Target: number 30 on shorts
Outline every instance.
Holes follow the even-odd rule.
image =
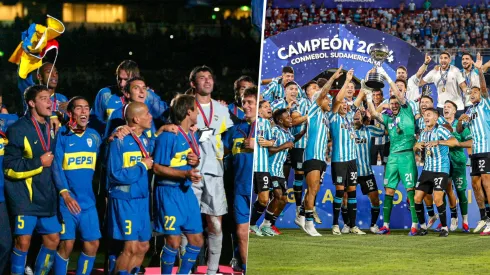
[[[165,222],[164,226],[165,230],[167,230],[172,231],[176,229],[173,227],[176,221],[176,220],[175,216],[164,216]]]

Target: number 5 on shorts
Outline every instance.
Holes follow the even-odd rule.
[[[176,220],[175,216],[164,216],[165,222],[164,226],[165,230],[171,231],[175,230],[174,225]]]
[[[21,215],[17,216],[17,225],[18,229],[23,229],[25,224],[24,219],[23,221],[23,217],[24,216]]]

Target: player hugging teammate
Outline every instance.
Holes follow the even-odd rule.
[[[164,245],[155,244],[154,251],[159,250],[161,274],[171,274],[178,261],[178,274],[187,274],[196,267],[198,255],[202,252],[208,256],[198,264],[208,266],[207,274],[216,274],[220,263],[223,234],[222,216],[228,213],[223,177],[223,157],[228,153],[233,166],[226,168],[233,173],[233,200],[236,228],[231,232],[238,237],[238,258],[242,265],[233,267],[245,272],[246,267],[250,197],[256,122],[257,89],[251,77],[242,76],[235,83],[235,100],[230,107],[212,98],[215,77],[210,67],[200,66],[193,69],[189,77],[191,95],[178,94],[172,101],[169,108],[147,85],[134,61],[125,60],[116,69],[117,85],[102,89],[98,94],[92,112],[89,103],[84,97],[76,96],[64,104],[59,100],[65,97],[53,93],[56,82],[48,79],[59,77],[55,67],[48,63],[39,68],[38,79],[50,85],[31,85],[24,91],[25,115],[9,127],[7,133],[0,132],[1,156],[5,170],[5,205],[2,194],[0,207],[8,207],[15,242],[12,250],[10,233],[5,235],[5,245],[0,246],[0,263],[10,263],[11,274],[24,274],[26,265],[31,266],[35,274],[46,274],[52,269],[57,274],[66,274],[76,238],[84,243],[77,264],[76,274],[90,274],[96,261],[100,239],[107,239],[106,271],[110,274],[134,274],[145,271],[142,264],[150,248],[151,235],[163,235]],[[34,231],[42,236],[41,248],[30,245]],[[2,226],[9,230],[8,215],[2,212]],[[93,180],[99,184],[98,189],[106,192],[94,193]],[[30,263],[28,255],[37,254],[34,262]],[[100,179],[94,177],[99,169],[103,172]],[[103,221],[103,227],[99,229],[99,220]]]
[[[279,181],[282,185],[292,167],[295,173],[293,187],[297,209],[296,224],[311,236],[322,236],[316,231],[314,223],[321,223],[321,217],[316,218],[315,200],[326,169],[328,142],[332,141],[332,181],[335,187],[335,193],[332,210],[333,221],[332,232],[336,236],[343,233],[364,234],[356,224],[357,203],[355,188],[360,183],[363,195],[367,195],[371,203],[371,219],[370,232],[377,234],[390,234],[390,220],[395,192],[401,180],[405,188],[412,222],[409,236],[426,236],[430,227],[440,218],[439,236],[444,237],[458,228],[457,198],[462,218],[462,232],[469,232],[465,148],[470,148],[472,184],[481,218],[473,232],[483,231],[481,235],[490,235],[490,220],[487,205],[490,191],[488,138],[490,134],[488,93],[483,75],[482,61],[479,53],[474,63],[470,54],[464,52],[463,71],[456,70],[449,63],[451,56],[444,51],[439,58],[440,64],[423,76],[432,58],[426,54],[424,63],[414,75],[408,77],[406,68],[402,66],[397,69],[397,78],[393,81],[383,68],[377,69],[390,88],[390,98],[382,102],[376,97],[376,108],[373,99],[373,93],[380,93],[368,87],[361,80],[361,88],[357,97],[353,97],[353,70],[348,71],[343,86],[333,100],[327,104],[332,83],[342,74],[342,67],[320,88],[315,80],[305,84],[305,93],[289,88],[296,87],[293,68],[283,67],[283,76],[272,80],[262,95],[265,100],[260,102],[258,131],[259,139],[254,176],[254,190],[259,196],[252,209],[251,232],[261,236],[278,235],[278,229],[271,225],[278,215],[276,206],[277,194],[268,190],[274,190],[275,170],[281,167]],[[378,217],[381,210],[377,184],[371,167],[372,155],[372,138],[385,137],[389,139],[389,151],[383,155],[387,156],[384,178],[383,225],[378,228]],[[293,132],[284,132],[290,138],[282,138],[281,132],[271,133],[271,129],[283,129],[283,122],[276,119],[288,111],[292,118]],[[434,106],[434,99],[428,94],[420,94],[418,88],[432,82],[437,86],[438,105]],[[292,135],[305,128],[307,133],[291,147]],[[424,165],[422,174],[418,177],[415,155]],[[340,231],[338,223],[341,209],[345,227]],[[264,221],[260,227],[255,224],[264,211]],[[286,150],[291,155],[287,157],[271,157],[271,153],[285,155]],[[308,189],[303,199],[302,192],[304,178]],[[304,150],[303,158],[297,159],[298,150]],[[464,73],[472,72],[473,76],[464,78]],[[446,213],[447,204],[450,209],[450,218]],[[427,220],[424,210],[424,202],[428,212]]]

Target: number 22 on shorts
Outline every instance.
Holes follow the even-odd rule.
[[[164,216],[165,222],[164,226],[165,230],[172,231],[176,229],[173,227],[176,221],[176,220],[175,216]]]

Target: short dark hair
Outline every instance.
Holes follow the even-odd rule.
[[[69,112],[73,112],[75,107],[75,102],[78,100],[84,100],[88,102],[90,107],[90,104],[86,98],[82,96],[76,96],[72,98],[71,98],[68,103],[67,107],[67,111]]]
[[[468,52],[463,52],[462,57],[464,57],[465,55],[469,56],[473,61],[473,56]]]
[[[394,95],[391,95],[389,98],[389,100],[395,99],[396,101],[397,99],[398,98]]]
[[[315,80],[310,80],[310,81],[306,83],[303,87],[304,90],[306,91],[309,87],[311,85],[315,84],[319,85],[318,84]]]
[[[295,85],[299,88],[298,82],[297,84],[295,81],[291,81],[287,83],[284,87],[285,88],[289,87],[287,86]]]
[[[449,103],[453,105],[456,110],[458,109],[456,108],[458,108],[456,103],[450,100],[446,100],[445,103]]]
[[[318,78],[317,81],[317,83],[321,89],[328,81],[328,79],[324,78]]]
[[[41,92],[44,91],[49,91],[48,87],[44,85],[33,85],[29,87],[24,91],[24,99],[26,104],[28,105],[29,101],[35,101],[36,96]]]
[[[430,111],[434,113],[438,116],[439,116],[439,113],[437,109],[431,107],[429,108],[428,108],[424,111],[427,111],[425,112]]]
[[[141,81],[145,82],[145,86],[146,84],[146,83],[143,77],[139,76],[135,77],[134,77],[128,80],[127,83],[124,88],[124,92],[126,93],[130,93],[130,84],[135,81]]]
[[[257,100],[258,94],[258,90],[256,86],[251,86],[253,87],[250,87],[246,89],[245,90],[243,94],[243,98],[249,97],[252,96]]]
[[[279,110],[274,111],[273,115],[273,119],[275,123],[275,124],[279,124],[279,120],[280,118],[283,114],[288,112],[287,109],[283,108],[281,109],[277,109]]]
[[[261,108],[263,104],[270,102],[266,100],[261,100],[259,103],[259,108]]]
[[[432,102],[434,102],[432,97],[431,97],[427,95],[422,95],[420,98],[420,102],[421,100],[421,99],[426,98],[430,100]]]
[[[290,73],[294,74],[294,70],[293,68],[289,66],[285,66],[284,68],[283,66],[282,73]]]
[[[182,121],[186,118],[187,114],[187,111],[190,110],[194,111],[195,105],[195,97],[190,95],[180,94],[179,94],[171,101],[170,110],[170,117],[171,121],[177,125],[180,125]]]
[[[130,76],[131,77],[139,77],[140,75],[140,71],[138,66],[136,62],[131,60],[123,60],[118,66],[116,70],[116,76],[118,76],[119,72],[122,70],[126,71]]]
[[[376,92],[380,92],[383,97],[383,93],[382,90],[378,89],[373,89],[373,91],[371,92],[375,93]]]
[[[195,83],[197,75],[197,73],[202,72],[209,72],[212,76],[214,80],[214,75],[213,70],[209,67],[205,65],[201,65],[203,66],[198,66],[194,67],[190,74],[189,79],[190,82]]]
[[[400,82],[402,82],[404,85],[405,89],[407,89],[407,82],[405,80],[401,79],[397,79],[396,78],[395,83]]]
[[[237,92],[238,92],[240,83],[241,82],[243,81],[253,83],[251,84],[255,85],[255,83],[252,77],[245,75],[241,75],[234,83],[234,91]]]
[[[442,51],[439,56],[444,55],[444,54],[448,56],[450,59],[451,57],[451,56],[449,52],[447,51]]]
[[[401,69],[405,71],[406,72],[408,72],[406,67],[402,65],[401,65],[399,66],[398,66],[396,70]]]

